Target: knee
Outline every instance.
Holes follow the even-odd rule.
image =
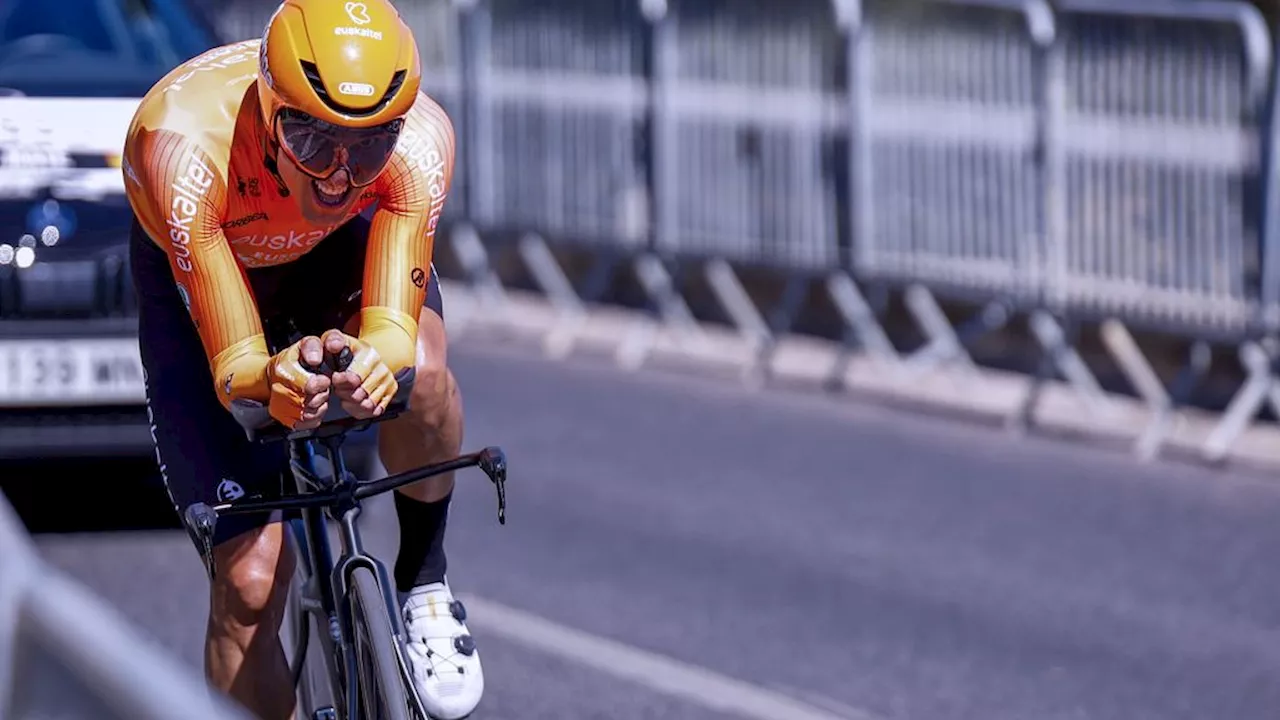
[[[225,626],[254,627],[264,624],[278,623],[292,572],[292,558],[284,544],[277,525],[246,533],[221,544],[214,549],[217,573],[212,586],[211,610],[215,623]]]
[[[459,418],[461,410],[461,399],[456,382],[450,370],[444,364],[428,361],[424,363],[421,359],[416,367],[414,384],[410,399],[410,413],[416,423],[428,431],[437,433]]]

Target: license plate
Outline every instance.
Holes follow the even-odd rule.
[[[96,338],[65,340],[0,340],[0,406],[93,405],[142,402],[146,399],[137,338],[101,339]]]

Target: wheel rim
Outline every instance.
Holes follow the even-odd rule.
[[[388,716],[382,695],[376,690],[378,681],[375,670],[373,648],[367,637],[362,623],[356,632],[357,638],[357,653],[359,657],[359,685],[361,689],[360,705],[364,716],[364,720],[382,720]]]

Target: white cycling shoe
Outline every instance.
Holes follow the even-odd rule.
[[[484,689],[483,671],[475,644],[465,624],[466,612],[461,602],[454,599],[446,583],[434,583],[416,588],[401,600],[407,636],[407,646],[412,673],[418,693],[428,714],[436,720],[459,720],[470,715],[479,703]]]

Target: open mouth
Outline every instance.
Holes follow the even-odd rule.
[[[318,202],[322,205],[330,207],[341,206],[350,196],[353,186],[344,179],[336,183],[332,182],[336,177],[323,182],[312,180],[313,189]],[[344,174],[339,171],[335,176]]]

